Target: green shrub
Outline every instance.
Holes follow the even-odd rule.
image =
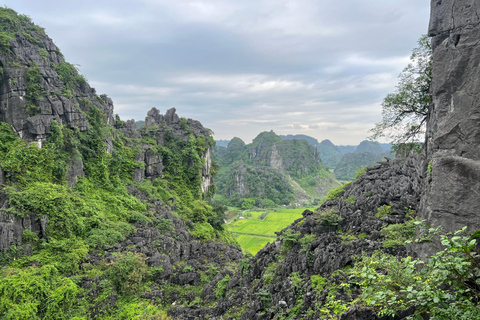
[[[302,247],[302,250],[307,250],[309,244],[311,244],[317,237],[317,235],[313,234],[307,234],[303,236],[299,241]]]
[[[173,223],[171,219],[159,219],[158,218],[156,228],[163,232],[173,231]]]
[[[346,233],[340,232],[338,232],[340,236],[342,239],[342,243],[349,243],[357,239],[357,238],[350,230]]]
[[[377,209],[377,214],[376,212],[375,217],[379,218],[380,219],[384,219],[382,218],[386,215],[392,215],[393,213],[391,206],[385,205],[383,205]]]
[[[336,199],[344,195],[345,191],[346,191],[345,188],[349,186],[352,183],[348,182],[350,183],[346,183],[343,185],[333,189],[328,192],[327,196],[325,201],[328,200]]]
[[[57,270],[63,274],[73,274],[79,271],[79,263],[81,259],[85,258],[89,250],[85,243],[80,239],[71,238],[73,239],[59,239],[61,240],[50,239],[49,242],[41,241],[38,244],[34,249],[32,255],[23,257],[14,262],[11,266],[22,266],[34,262],[38,263],[40,266],[51,265]]]
[[[106,272],[107,275],[119,292],[128,295],[132,295],[137,294],[144,290],[145,284],[144,282],[149,278],[149,270],[142,255],[129,252],[127,253],[123,253],[119,255],[114,263],[110,265]]]
[[[480,312],[480,304],[478,306],[480,265],[480,257],[477,246],[478,231],[472,234],[465,234],[466,227],[461,230],[452,233],[440,234],[441,229],[422,227],[426,235],[419,238],[419,242],[433,242],[441,245],[436,254],[430,257],[426,261],[414,260],[410,257],[400,259],[394,256],[379,252],[370,257],[364,256],[358,259],[350,271],[353,281],[363,289],[359,301],[362,305],[375,309],[380,317],[397,315],[399,311],[411,308],[416,311],[412,318],[423,319],[422,315],[428,315],[430,319],[457,319],[462,320],[477,319]]]
[[[64,86],[62,90],[63,94],[70,98],[73,96],[73,91],[77,85],[78,86],[83,89],[87,84],[86,80],[83,76],[79,74],[77,68],[73,64],[66,62],[61,62],[56,66],[55,70],[57,73]]]
[[[348,198],[344,199],[345,202],[353,204],[355,201],[355,196],[353,195],[349,196]]]
[[[41,100],[46,93],[40,82],[42,78],[38,65],[34,61],[31,66],[27,69],[26,76],[25,96],[27,101],[27,103],[25,107],[25,111],[30,115],[35,115],[40,113],[42,111],[38,105]]]
[[[259,217],[260,220],[264,220],[268,215],[270,212],[263,212]]]
[[[192,266],[188,265],[187,265],[183,268],[182,273],[186,273],[193,272],[194,270],[194,268]]]
[[[298,232],[294,233],[292,229],[289,229],[289,230],[285,232],[280,235],[280,239],[282,239],[283,240],[282,245],[282,249],[284,252],[288,252],[294,245],[298,240],[301,234]]]
[[[19,246],[18,247],[12,244],[11,246],[0,251],[0,267],[6,266],[10,264],[11,262],[20,258],[24,256],[24,252],[23,247]]]
[[[428,163],[427,172],[426,170],[426,175],[427,179],[432,173],[433,169],[433,161],[432,160]]]
[[[102,248],[113,245],[124,240],[130,234],[135,231],[134,227],[128,223],[120,221],[115,222],[111,221],[105,221],[97,228],[93,228],[88,234],[85,240],[86,243],[93,248]]]
[[[3,32],[0,32],[0,51],[4,53],[9,53],[10,51],[10,42],[11,36]]]
[[[339,211],[333,208],[328,210],[323,210],[319,212],[318,213],[315,217],[315,219],[320,225],[325,226],[335,226],[342,222],[344,220],[338,215]]]
[[[50,55],[49,55],[48,51],[43,48],[41,48],[40,50],[39,48],[39,53],[43,60],[43,61],[47,61]]]
[[[79,306],[80,301],[78,297],[80,290],[72,280],[61,275],[56,268],[51,265],[48,265],[37,268],[33,267],[28,267],[22,270],[16,269],[9,269],[4,272],[4,276],[0,282],[0,315],[2,315],[2,319],[50,319],[54,320],[61,319],[71,319],[76,316],[76,310]]]
[[[263,277],[264,281],[264,284],[267,285],[272,283],[277,269],[278,267],[278,263],[274,262],[270,263],[269,263],[267,267],[265,269]]]
[[[238,266],[238,270],[240,270],[243,275],[248,275],[249,271],[251,267],[251,266],[248,259],[245,259],[241,261]]]
[[[34,232],[28,229],[25,229],[22,234],[22,242],[25,243],[31,242],[34,243],[38,241],[38,237],[37,233]]]
[[[249,198],[244,198],[241,207],[244,209],[250,209],[254,207],[255,205],[255,199]]]
[[[312,282],[312,289],[314,289],[319,293],[321,293],[327,283],[327,278],[325,278],[319,275],[312,275],[310,278]]]
[[[194,226],[194,230],[190,230],[190,233],[195,237],[199,239],[199,240],[206,241],[212,240],[216,233],[214,228],[208,223],[204,222],[205,223],[195,223]]]
[[[362,175],[366,173],[367,169],[367,167],[361,167],[357,169],[355,173],[355,179],[357,179],[362,176]]]
[[[386,238],[383,242],[383,247],[393,247],[396,245],[405,245],[405,241],[411,241],[414,236],[416,227],[415,220],[411,219],[401,224],[391,224],[386,227],[381,229],[381,234]]]
[[[364,232],[358,235],[358,239],[363,239],[368,238],[368,235]]]
[[[256,292],[255,293],[255,294],[262,303],[265,308],[267,308],[271,302],[272,300],[272,296],[270,292],[265,288],[263,288]]]
[[[222,280],[218,281],[215,287],[215,294],[217,299],[221,299],[220,298],[225,296],[226,294],[226,287],[228,284],[230,280],[230,276],[227,274]]]

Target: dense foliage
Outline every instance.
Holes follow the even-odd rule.
[[[434,244],[437,248],[438,252],[424,261],[407,257],[402,259],[380,252],[372,256],[359,259],[351,271],[352,279],[362,288],[361,302],[367,306],[375,308],[380,316],[387,315],[396,315],[400,311],[414,307],[415,313],[411,318],[424,319],[424,315],[430,319],[478,319],[480,315],[479,297],[480,293],[480,257],[477,246],[478,231],[472,234],[465,233],[466,228],[452,233],[440,234],[441,228],[429,228],[424,235],[416,241],[423,243],[428,242]]]
[[[160,146],[146,135],[145,141],[134,141],[123,136],[119,131],[108,125],[102,111],[85,100],[86,114],[90,129],[84,132],[64,127],[53,121],[50,133],[42,148],[19,139],[8,123],[0,123],[0,165],[5,175],[6,182],[4,191],[8,196],[9,208],[3,211],[19,217],[45,220],[46,230],[25,230],[23,234],[23,245],[3,250],[0,256],[2,300],[0,304],[0,319],[87,319],[92,306],[102,304],[114,294],[119,295],[118,308],[102,312],[102,319],[133,318],[137,316],[159,318],[164,318],[163,306],[153,306],[137,297],[148,288],[159,269],[147,267],[144,255],[129,253],[119,255],[115,261],[80,267],[81,261],[91,254],[122,241],[136,230],[134,222],[147,222],[157,226],[163,233],[172,230],[171,221],[167,219],[157,219],[146,203],[129,194],[126,185],[133,185],[133,170],[143,166],[134,159],[139,152],[138,143],[147,144],[161,156],[164,164],[164,177],[153,181],[145,180],[135,187],[155,198],[169,202],[177,208],[178,215],[188,222],[192,222],[191,232],[200,239],[208,240],[212,239],[234,243],[235,241],[223,227],[225,208],[214,203],[210,206],[200,191],[201,169],[204,163],[201,157],[210,146],[211,138],[202,136],[195,138],[191,134],[186,140],[173,135],[166,127],[165,144]],[[100,296],[95,299],[89,297],[80,282],[85,275],[101,277]],[[82,162],[85,175],[81,177],[73,188],[68,185],[68,169],[78,159]],[[108,139],[112,139],[113,151],[107,152],[106,143]]]

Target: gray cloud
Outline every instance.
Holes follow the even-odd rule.
[[[236,135],[248,142],[260,132],[272,130],[280,134],[308,134],[320,140],[329,139],[338,144],[356,143],[368,136],[368,131],[381,117],[381,101],[386,94],[394,90],[398,75],[408,62],[408,57],[418,38],[427,31],[429,1],[407,0],[398,1],[358,0],[333,1],[297,0],[247,0],[243,1],[211,0],[154,0],[128,1],[86,0],[76,3],[72,11],[72,2],[61,1],[5,0],[5,5],[27,15],[46,29],[70,62],[80,64],[80,70],[100,93],[106,92],[114,100],[116,111],[123,118],[142,119],[152,106],[164,111],[173,106],[181,116],[197,119],[215,132],[217,139],[229,139]]]

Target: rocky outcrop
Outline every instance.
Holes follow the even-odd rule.
[[[233,319],[274,319],[275,315],[282,314],[292,315],[292,319],[322,319],[321,306],[326,304],[331,290],[335,290],[334,298],[345,303],[351,301],[358,292],[353,292],[353,297],[337,287],[330,289],[326,287],[319,292],[312,285],[311,276],[321,276],[333,283],[348,282],[341,270],[345,267],[353,264],[353,257],[372,253],[377,250],[383,250],[401,257],[407,254],[405,246],[399,245],[388,249],[383,246],[384,235],[380,231],[388,225],[401,223],[409,219],[406,213],[416,212],[424,180],[421,174],[422,159],[417,155],[405,159],[388,161],[367,169],[366,173],[346,187],[341,197],[325,202],[317,212],[306,210],[303,214],[303,218],[297,220],[290,226],[278,233],[279,237],[274,243],[269,244],[259,251],[256,256],[241,264],[235,273],[230,275],[226,290],[227,294],[212,308],[173,308],[168,311],[170,316],[182,319],[223,319],[234,310],[243,310]],[[346,320],[362,319],[367,320],[379,319],[372,310],[353,307],[340,318]],[[344,220],[338,225],[330,225],[322,224],[319,217],[321,212],[333,210]],[[227,275],[222,273],[210,283],[204,286],[201,296],[205,302],[214,295],[216,284]],[[286,250],[284,246],[288,234],[297,233],[299,241],[293,241],[291,249]],[[375,215],[378,208],[385,205],[391,206],[391,213],[380,218]],[[350,234],[348,241],[341,235]],[[311,241],[301,241],[309,236]]]
[[[210,132],[199,122],[195,120],[182,118],[178,117],[175,107],[168,110],[163,116],[157,108],[152,108],[147,114],[145,121],[145,125],[137,131],[134,120],[123,122],[118,121],[116,127],[126,136],[130,138],[136,138],[144,136],[148,136],[155,140],[158,145],[165,145],[165,139],[169,139],[169,135],[182,139],[184,141],[189,141],[191,135],[196,138],[203,136],[206,140],[210,136]],[[163,176],[164,165],[162,157],[156,149],[152,149],[149,145],[145,144],[141,145],[141,151],[136,157],[136,161],[140,162],[142,166],[135,169],[134,174],[134,181],[139,182],[145,178],[153,180]],[[214,173],[212,170],[213,166],[212,151],[211,146],[207,146],[201,158],[204,162],[201,172],[201,189],[202,193],[208,192],[210,187],[215,183],[213,179]]]
[[[480,229],[480,157],[480,47],[477,42],[480,37],[480,3],[473,0],[459,1],[451,0],[435,1],[431,1],[431,17],[428,34],[432,37],[433,57],[433,66],[431,91],[433,99],[428,117],[426,140],[427,159],[423,169],[428,175],[425,193],[422,199],[422,217],[435,226],[441,225],[448,231],[460,229],[465,225],[471,230]]]
[[[89,86],[83,77],[79,75],[73,65],[66,63],[62,55],[51,39],[39,28],[30,23],[26,23],[18,26],[18,32],[10,40],[10,50],[0,50],[0,67],[2,68],[0,92],[0,120],[11,124],[19,136],[28,141],[35,141],[40,147],[50,131],[51,124],[54,119],[70,128],[76,127],[81,131],[87,130],[89,126],[84,113],[93,105],[97,106],[104,113],[107,124],[113,124],[113,101],[105,95],[98,96],[95,90]],[[69,76],[78,80],[69,82],[60,76],[59,66],[69,65]],[[38,79],[32,79],[28,72],[38,65]],[[35,96],[30,92],[29,85],[33,82],[38,85]],[[32,110],[26,107],[29,103],[35,106]]]
[[[83,162],[81,158],[75,158],[70,161],[70,162],[68,166],[67,175],[67,182],[69,186],[73,188],[76,184],[78,181],[78,177],[84,177]]]
[[[7,249],[11,246],[21,246],[23,242],[23,234],[24,230],[29,230],[35,232],[40,235],[41,238],[46,238],[46,229],[48,225],[48,218],[45,216],[28,215],[23,217],[20,217],[14,214],[10,214],[0,213],[0,251]],[[7,199],[6,195],[3,192],[0,196],[1,208],[2,210],[8,208]]]

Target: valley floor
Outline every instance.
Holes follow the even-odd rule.
[[[262,211],[253,211],[248,210],[240,211],[234,216],[228,215],[230,218],[228,222],[228,230],[233,234],[240,245],[244,253],[249,253],[254,255],[267,244],[275,241],[277,237],[276,233],[282,230],[298,219],[302,217],[302,212],[307,209],[314,210],[314,208],[278,208],[276,209],[266,209]]]

